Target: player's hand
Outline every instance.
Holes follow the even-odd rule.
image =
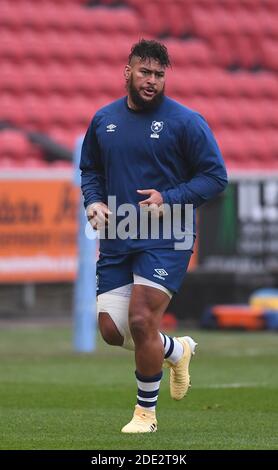
[[[163,199],[160,192],[159,192],[154,189],[147,189],[143,190],[137,190],[138,194],[150,196],[148,198],[138,203],[141,208],[148,207],[151,211],[155,215],[159,217],[164,214],[163,213]]]
[[[108,218],[110,213],[111,215],[112,213],[104,202],[97,202],[90,204],[86,209],[86,213],[88,220],[92,226],[93,230],[99,230],[105,227],[109,222]]]

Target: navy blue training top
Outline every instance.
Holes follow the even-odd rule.
[[[138,210],[138,203],[150,196],[137,194],[137,189],[155,189],[161,193],[165,204],[193,204],[194,209],[223,191],[227,184],[227,174],[221,153],[212,132],[204,118],[196,112],[165,96],[159,106],[149,112],[139,112],[131,110],[127,104],[127,97],[123,97],[100,109],[95,115],[87,131],[82,147],[80,167],[81,171],[81,184],[85,207],[94,202],[101,201],[107,203],[107,198],[112,195],[117,197],[117,207],[121,204],[128,203],[133,204]],[[157,240],[128,238],[127,240],[100,240],[100,251],[107,253],[128,253],[135,250],[149,249],[153,247],[172,248],[174,240],[163,240],[161,236]]]

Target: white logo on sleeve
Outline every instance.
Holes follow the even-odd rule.
[[[159,121],[153,121],[151,125],[151,129],[153,133],[149,136],[152,138],[159,138],[159,133],[162,131],[164,123],[162,122],[164,121],[157,122]]]
[[[158,279],[165,280],[165,277],[163,276],[168,276],[168,274],[166,270],[162,268],[157,268],[153,270],[158,274],[153,274],[153,277],[160,278]]]
[[[108,132],[115,132],[115,130],[117,126],[114,124],[112,123],[106,126],[107,129],[105,130]]]

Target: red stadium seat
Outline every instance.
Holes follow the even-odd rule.
[[[195,96],[208,96],[210,88],[210,83],[206,81],[202,80],[202,71],[199,69],[195,70],[189,69],[188,71],[181,68],[173,70],[168,72],[167,84],[167,88],[170,94],[173,93],[178,96],[182,97]]]
[[[34,9],[33,17],[36,22],[36,25],[34,25],[33,29],[38,29],[39,31],[46,30],[49,32],[58,32],[61,34],[65,33],[69,29],[69,25],[67,17],[67,12],[64,6],[59,6],[55,3],[48,2],[46,3],[42,3],[39,8],[35,7]],[[69,9],[70,10],[75,7],[72,5]]]
[[[199,69],[192,69],[190,73],[186,74],[186,81],[188,81],[188,86],[190,86],[191,92],[194,95],[208,97],[222,96],[224,97],[229,96],[233,94],[232,90],[233,90],[232,84],[228,80],[227,75],[218,69],[210,69],[206,70],[206,79],[204,80],[203,70]]]
[[[120,8],[111,10],[104,7],[100,7],[84,9],[80,9],[79,7],[74,7],[76,8],[65,9],[64,12],[70,31],[78,31],[82,33],[86,32],[100,32],[113,35],[115,33],[134,34],[134,31],[139,31],[139,21],[137,15],[131,10],[127,8]]]
[[[189,27],[189,23],[190,19],[188,12],[188,8],[186,8],[186,3],[164,1],[162,4],[164,8],[163,7],[162,13],[165,19],[166,17],[167,19],[170,34],[175,37],[179,37],[184,35]],[[161,9],[161,4],[159,1],[159,6]]]
[[[22,78],[19,73],[18,68],[15,63],[4,62],[1,67],[0,80],[0,88],[2,93],[11,93],[16,95],[20,95],[23,91],[23,87]]]
[[[28,154],[29,146],[29,142],[26,138],[21,132],[9,130],[5,130],[0,132],[0,160],[3,158],[7,158],[11,159],[15,161],[18,160],[22,160],[26,158]]]
[[[47,49],[47,39],[44,35],[34,31],[30,30],[23,30],[20,34],[18,38],[22,43],[24,48],[24,61],[31,61],[41,63],[45,63],[48,59],[49,55]]]
[[[115,34],[113,38],[113,48],[109,47],[110,49],[114,49],[115,50],[113,59],[111,56],[111,61],[112,63],[114,58],[114,63],[122,66],[122,67],[126,65],[128,61],[128,57],[130,52],[131,43],[132,45],[138,41],[138,36],[135,34],[129,36],[129,42],[130,40],[129,44],[126,39],[126,36],[122,34]],[[109,61],[110,63],[110,58]]]
[[[206,77],[210,84],[210,91],[211,89],[210,95],[222,98],[222,97],[230,99],[236,95],[236,91],[233,76],[229,73],[218,68],[217,69],[207,70]]]
[[[61,95],[54,94],[50,95],[45,104],[48,117],[49,121],[49,126],[57,126],[67,128],[71,127],[75,119],[75,110],[73,109],[69,98]]]
[[[260,25],[259,16],[257,12],[256,12],[252,9],[249,10],[244,8],[239,8],[236,17],[236,19],[238,23],[240,32],[245,36],[248,36],[253,38],[260,37],[261,35],[261,29]]]
[[[276,75],[272,73],[268,72],[263,72],[258,75],[253,79],[256,84],[258,95],[258,96],[262,97],[269,98],[272,100],[277,100],[278,98],[278,81]]]
[[[68,40],[67,34],[56,31],[49,31],[42,35],[41,35],[40,39],[44,45],[41,47],[44,47],[44,53],[45,61],[50,62],[48,61],[53,61],[63,63],[68,63],[72,58],[72,53],[69,41]]]
[[[216,129],[219,125],[219,120],[218,111],[214,105],[214,100],[210,98],[202,97],[191,97],[193,98],[188,98],[184,103],[184,104],[198,112],[203,115],[203,116],[206,120],[212,129]]]
[[[21,41],[19,33],[15,34],[13,30],[1,30],[0,53],[0,59],[2,63],[6,61],[13,62],[18,66],[21,61],[25,58],[25,47],[23,42]]]
[[[52,168],[53,168],[61,170],[73,170],[73,163],[69,161],[59,160],[57,160],[53,162],[48,165]]]
[[[77,31],[69,31],[66,35],[66,39],[67,47],[69,52],[66,62],[65,60],[66,65],[70,67],[75,66],[79,66],[80,63],[88,64],[92,63],[94,64],[96,59],[95,54],[95,40],[96,34],[92,34],[88,35],[85,32],[84,34]]]
[[[244,145],[241,138],[237,132],[232,132],[229,130],[216,131],[216,138],[219,145],[225,161],[230,167],[231,162],[233,166],[241,166],[245,159],[244,150]]]
[[[0,171],[9,170],[13,170],[14,168],[19,166],[17,161],[14,160],[14,158],[2,156],[1,153],[1,149],[0,151]],[[1,147],[1,143],[0,145]]]
[[[216,22],[215,16],[212,16],[211,12],[197,6],[193,8],[192,15],[192,27],[193,33],[195,33],[198,37],[208,39],[212,38],[218,30],[219,26]]]
[[[263,115],[257,101],[248,99],[240,98],[242,99],[237,100],[237,106],[238,112],[241,118],[241,127],[243,128],[247,127],[256,129],[260,130],[260,129],[264,128],[264,122]]]
[[[242,117],[239,109],[235,100],[228,100],[224,98],[215,99],[214,105],[218,113],[218,122],[217,127],[225,127],[229,129],[240,129],[242,125]]]
[[[25,121],[24,126],[30,130],[36,129],[42,131],[47,131],[50,123],[49,115],[48,110],[48,99],[47,101],[41,97],[34,95],[29,95],[25,94],[22,99],[22,105],[25,112]]]
[[[48,168],[49,164],[45,161],[43,160],[43,156],[39,150],[39,149],[36,150],[34,149],[31,151],[32,155],[25,159],[21,162],[21,167],[31,169],[37,169]]]
[[[231,100],[232,99],[236,98],[238,96],[238,92],[237,81],[234,74],[233,74],[229,72],[225,71],[223,72],[219,72],[218,79],[216,82],[216,88],[217,96],[224,97],[225,97]]]
[[[24,107],[22,99],[19,99],[17,95],[9,93],[2,93],[0,100],[0,112],[1,120],[9,122],[16,125],[21,126],[25,124],[26,118]]]
[[[90,72],[92,71],[87,67],[73,67],[70,71],[70,79],[72,82],[72,86],[76,93],[86,95],[98,92],[98,80],[95,73]],[[95,68],[94,71],[95,72]]]
[[[274,168],[278,169],[278,142],[277,129],[271,129],[273,130],[269,130],[265,131],[264,135],[266,144],[266,149],[268,153],[268,161],[270,165]]]
[[[120,33],[113,35],[113,47],[111,47],[111,37],[108,35],[103,33],[85,34],[81,34],[74,32],[68,35],[68,46],[71,52],[71,61],[76,61],[80,62],[84,65],[92,67],[101,62],[105,62],[110,65],[119,63],[123,66],[127,63],[127,59],[130,51],[130,44],[134,41],[131,36],[128,44],[125,34]]]
[[[79,5],[80,7],[84,7],[83,6],[87,8],[88,4],[88,0],[48,0],[48,2],[54,4],[52,5],[57,5],[57,4],[62,7],[70,4],[70,6],[74,6]],[[33,2],[37,3],[37,0],[30,0]]]
[[[245,68],[250,69],[256,66],[260,63],[260,56],[258,48],[254,46],[254,40],[250,37],[242,35],[238,35],[233,38],[230,47],[234,47],[233,48],[236,54],[238,64]]]
[[[185,41],[178,40],[178,39],[171,38],[164,41],[169,53],[173,67],[176,69],[178,67],[184,67],[185,64],[188,64],[187,58],[185,54],[186,45]]]
[[[88,94],[91,96],[97,96],[102,93],[110,95],[111,99],[119,97],[122,93],[124,89],[123,66],[110,67],[102,65],[94,66],[94,72],[88,67],[78,68],[72,69],[71,78],[73,81],[75,91],[84,95]]]
[[[52,63],[51,62],[44,67],[44,71],[47,82],[48,94],[55,94],[68,96],[76,91],[75,85],[72,78],[71,69],[70,69],[64,65],[66,64]]]
[[[239,72],[234,74],[230,74],[232,80],[234,84],[236,93],[237,96],[245,98],[254,99],[258,98],[259,93],[258,90],[258,83],[257,85],[258,78],[252,74],[242,71]]]
[[[261,10],[260,15],[260,21],[261,27],[264,37],[269,37],[269,38],[277,40],[278,37],[277,20],[278,15],[277,10],[277,2],[276,4],[276,9],[275,13],[274,13],[267,9]]]
[[[128,35],[133,35],[141,30],[141,22],[136,14],[131,9],[125,8],[119,8],[110,13],[114,20],[114,33],[120,33]]]
[[[276,40],[264,40],[261,45],[262,53],[262,62],[265,67],[272,71],[276,73],[278,72],[278,36]],[[277,22],[278,20],[278,15],[277,17]]]
[[[82,99],[78,98],[73,98],[70,103],[70,106],[72,110],[73,117],[72,122],[72,127],[70,128],[75,128],[77,127],[81,129],[84,129],[84,133],[85,132],[87,128],[92,117],[92,106],[88,106],[88,100],[85,98]]]
[[[46,15],[50,8],[52,7],[49,5],[40,4],[40,7],[37,6],[28,2],[22,2],[18,1],[17,4],[17,13],[21,20],[21,28],[25,30],[30,30],[36,33],[40,33],[45,29],[46,25]]]
[[[210,38],[211,49],[213,50],[214,60],[215,63],[222,67],[226,67],[237,63],[238,59],[237,51],[233,48],[233,40],[230,38],[218,33]]]
[[[207,45],[204,42],[195,40],[189,41],[176,40],[172,39],[165,41],[174,67],[179,66],[187,67],[190,66],[198,68],[208,68],[212,66],[212,56],[211,51]]]
[[[2,0],[1,3],[0,25],[1,31],[1,35],[2,33],[3,28],[6,28],[13,31],[20,29],[22,26],[22,22],[21,17],[18,13],[18,9],[14,7],[14,5],[8,0]]]
[[[45,68],[44,68],[37,64],[32,62],[26,62],[22,67],[21,74],[20,78],[24,89],[24,93],[30,94],[34,94],[43,95],[47,94],[49,87],[48,77]]]
[[[158,36],[169,32],[169,25],[166,18],[163,15],[158,3],[154,1],[150,1],[148,4],[144,3],[140,9],[142,16],[142,21],[143,19],[142,26],[145,31],[155,36]]]
[[[259,111],[262,117],[265,127],[277,129],[278,127],[278,107],[273,105],[272,101],[268,100],[263,100],[256,103]]]
[[[242,132],[241,134],[245,147],[245,151],[246,161],[253,162],[254,167],[256,163],[267,163],[266,144],[264,134],[259,132],[254,132],[245,130],[247,131]]]
[[[74,127],[70,126],[71,127],[66,128],[53,124],[48,130],[48,135],[58,143],[62,144],[71,149],[74,149],[77,137],[81,134],[78,132],[77,134],[74,130]]]
[[[224,35],[231,37],[233,37],[237,35],[239,31],[239,25],[238,20],[236,17],[236,15],[232,15],[229,13],[224,9],[219,8],[215,10],[214,19],[218,31],[222,33]]]

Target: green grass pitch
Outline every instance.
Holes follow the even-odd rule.
[[[278,341],[277,332],[234,332],[186,331],[199,342],[198,351],[191,364],[192,386],[186,398],[176,403],[169,396],[168,371],[165,370],[158,403],[158,433],[139,435],[122,435],[119,430],[131,419],[136,395],[133,354],[118,348],[106,346],[99,338],[97,352],[93,354],[77,354],[72,351],[71,329],[67,327],[26,326],[22,327],[2,327],[0,333],[0,414],[1,430],[0,449],[65,449],[112,450],[139,449],[148,450],[177,449],[181,450],[202,449],[278,449],[278,369],[277,365]]]

